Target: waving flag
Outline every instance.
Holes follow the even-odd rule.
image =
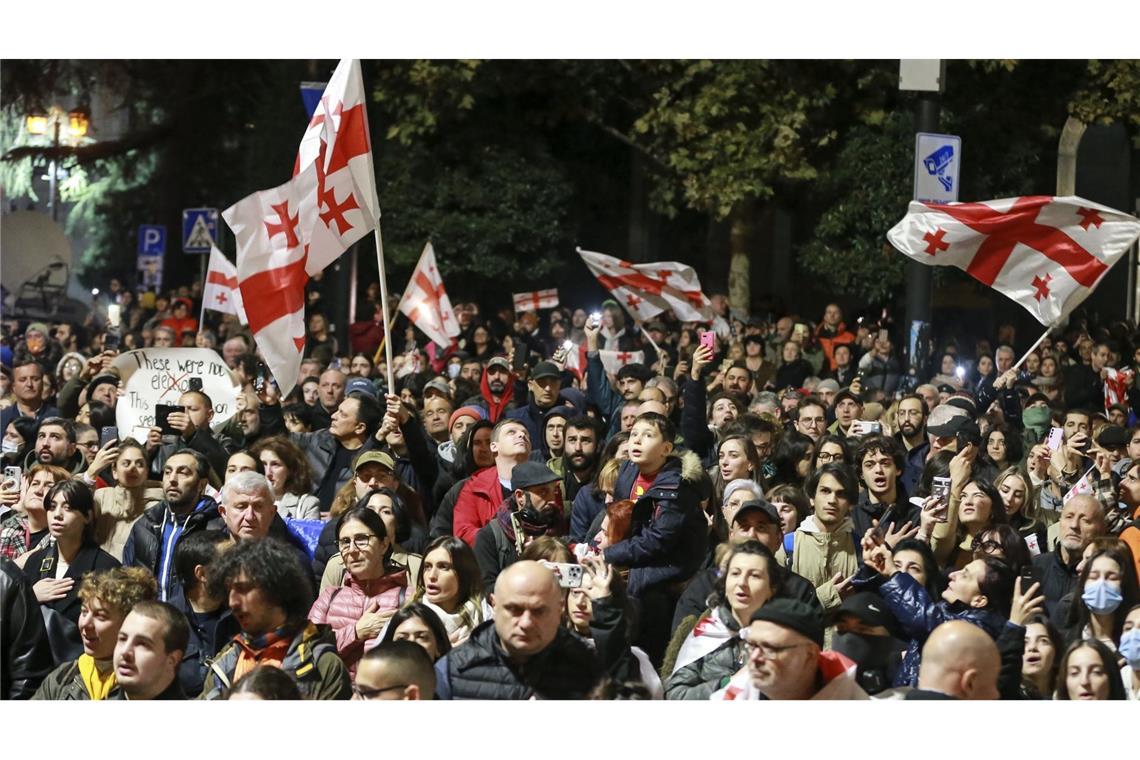
[[[532,310],[551,309],[559,305],[558,290],[555,288],[529,292],[513,294],[514,309],[516,313]]]
[[[713,318],[710,301],[702,292],[698,277],[691,267],[675,262],[660,262],[634,264],[606,255],[577,248],[577,252],[601,284],[610,291],[622,306],[641,322],[670,309],[683,321],[709,322]]]
[[[339,63],[301,140],[292,179],[278,187],[254,193],[222,212],[237,241],[237,276],[251,331],[283,394],[289,393],[296,383],[305,340],[304,289],[308,279],[339,257],[348,247],[375,228],[379,214],[359,61],[346,59]]]
[[[614,375],[624,366],[630,364],[645,364],[645,351],[612,351],[599,349],[598,353],[606,372]],[[566,365],[568,369],[585,372],[587,352],[585,343],[567,352],[567,358]]]
[[[203,308],[237,316],[241,324],[249,324],[242,302],[236,268],[216,246],[212,245],[202,298]]]
[[[1117,369],[1113,368],[1106,368],[1106,377],[1104,384],[1105,410],[1116,404],[1123,404],[1128,405],[1128,391],[1132,386],[1136,371],[1130,368]]]
[[[924,264],[956,266],[983,283],[1017,301],[1045,326],[1055,325],[1084,300],[1140,234],[1140,220],[1110,208],[1075,197],[1030,196],[975,203],[930,204],[911,202],[906,216],[888,233],[888,239],[897,250]]]
[[[438,270],[432,244],[427,242],[398,307],[411,321],[435,343],[442,347],[448,347],[453,339],[461,333],[453,314],[452,307]]]

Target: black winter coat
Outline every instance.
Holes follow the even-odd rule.
[[[40,605],[49,627],[49,636],[56,659],[60,661],[77,658],[83,653],[82,640],[79,632],[78,623],[82,604],[78,595],[81,580],[86,573],[112,569],[120,566],[120,562],[94,544],[82,546],[63,577],[74,580],[71,590],[62,598]],[[30,554],[23,571],[31,587],[44,578],[55,578],[58,561],[58,543]],[[57,615],[59,619],[53,620],[52,615]]]
[[[630,569],[628,584],[628,595],[637,598],[655,586],[688,580],[700,567],[705,557],[708,527],[699,505],[699,497],[695,482],[702,472],[697,455],[687,451],[681,458],[670,457],[655,479],[652,486],[634,503],[630,537],[605,549],[604,558],[609,564]],[[638,475],[638,467],[628,460],[621,466],[615,486],[615,499],[628,499]]]
[[[16,564],[7,558],[0,558],[0,656],[4,657],[0,671],[0,699],[26,700],[31,698],[54,665],[53,659],[39,605],[29,582]]]
[[[145,510],[134,524],[124,547],[123,565],[144,567],[149,570],[158,578],[162,556],[163,524],[173,518],[166,500]],[[206,530],[228,530],[219,512],[217,503],[211,497],[202,497],[191,514],[185,518],[185,524],[174,548],[190,533]],[[181,583],[177,581],[172,570],[168,601],[182,595]]]
[[[511,664],[499,641],[494,621],[486,621],[475,629],[467,641],[436,662],[438,697],[446,699],[528,700],[533,697],[541,699],[584,699],[592,689],[602,673],[597,659],[587,646],[566,628],[560,627],[553,642],[545,649],[521,665]]]

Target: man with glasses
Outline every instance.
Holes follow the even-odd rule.
[[[436,678],[432,660],[422,646],[410,641],[388,641],[380,644],[365,654],[357,666],[352,700],[429,700],[434,698]]]
[[[251,538],[223,552],[209,569],[208,593],[215,598],[225,598],[242,631],[216,656],[207,673],[201,699],[218,699],[243,675],[258,665],[273,665],[292,675],[305,699],[350,699],[351,685],[347,669],[337,653],[332,633],[308,622],[307,617],[315,597],[312,585],[294,556],[291,547],[272,538]]]
[[[824,624],[819,612],[798,601],[783,599],[772,599],[751,615],[749,626],[741,629],[740,636],[746,642],[747,664],[733,676],[728,685],[711,696],[711,700],[869,700],[868,694],[856,683],[856,664],[834,651],[824,651]]]
[[[825,409],[821,402],[814,397],[810,396],[797,403],[795,418],[795,430],[811,438],[814,444],[826,430],[826,414]]]

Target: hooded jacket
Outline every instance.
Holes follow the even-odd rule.
[[[488,413],[487,417],[493,423],[497,423],[511,406],[515,390],[516,374],[510,371],[506,386],[498,402],[495,401],[489,385],[486,367],[482,375],[480,385],[480,393]]]
[[[499,480],[497,466],[492,466],[477,472],[465,482],[456,499],[453,512],[453,534],[473,547],[479,530],[493,518],[506,495]]]
[[[184,516],[177,516],[165,501],[145,510],[132,527],[123,550],[123,565],[144,567],[154,574],[159,586],[159,600],[168,600],[181,594],[181,588],[175,576],[172,557],[178,544],[189,533],[206,530],[226,530],[226,525],[219,512],[218,505],[211,497],[202,496],[192,511]]]
[[[630,537],[604,549],[605,561],[618,567],[629,568],[628,591],[630,596],[637,597],[656,585],[687,580],[701,567],[706,550],[708,527],[699,505],[699,495],[695,484],[703,474],[699,458],[692,452],[684,452],[680,457],[670,456],[648,489],[634,504]],[[615,486],[615,498],[628,498],[638,477],[638,469],[635,463],[628,461],[622,464]]]
[[[822,651],[819,656],[818,665],[819,673],[823,680],[823,687],[809,699],[814,700],[869,700],[869,696],[856,682],[857,665],[842,654],[832,651]],[[755,700],[767,699],[752,684],[748,670],[743,670],[731,679],[726,687],[714,693],[709,699],[716,701]]]

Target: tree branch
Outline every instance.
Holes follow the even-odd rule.
[[[27,157],[41,157],[51,161],[72,157],[83,163],[120,156],[135,150],[149,148],[168,138],[173,133],[173,125],[163,124],[141,132],[137,132],[122,139],[96,142],[82,146],[53,145],[39,146],[28,145],[14,147],[0,157],[0,161],[17,161]]]

